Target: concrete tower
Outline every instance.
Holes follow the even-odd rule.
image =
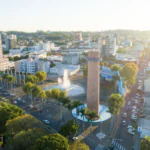
[[[98,115],[100,111],[99,110],[99,95],[100,97],[99,93],[100,77],[100,69],[99,65],[100,55],[100,51],[98,50],[92,50],[88,52],[88,76],[87,81],[88,85],[87,90],[87,107],[91,110],[95,110]]]

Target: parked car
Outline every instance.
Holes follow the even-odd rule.
[[[124,119],[122,122],[123,127],[124,126],[126,126],[126,121]]]
[[[131,101],[128,101],[128,106],[132,105],[131,104]]]
[[[145,115],[143,114],[139,116],[141,117],[139,118],[145,118]]]
[[[74,137],[71,139],[75,140],[79,140],[79,138],[78,137]]]
[[[124,111],[123,117],[126,118],[127,117],[127,113],[125,112]]]
[[[136,133],[134,132],[133,131],[129,129],[127,132],[132,135],[133,135]]]

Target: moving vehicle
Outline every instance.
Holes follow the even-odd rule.
[[[125,112],[124,111],[123,117],[126,118],[127,117],[127,113]]]
[[[122,122],[123,127],[124,126],[126,126],[126,121],[124,119]]]
[[[44,123],[48,124],[51,123],[47,120],[43,120]]]
[[[131,105],[131,101],[128,101],[128,106]]]
[[[132,135],[133,135],[136,133],[134,132],[133,131],[129,129],[127,132]]]

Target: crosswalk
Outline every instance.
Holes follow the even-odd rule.
[[[112,142],[113,147],[114,145],[116,149],[117,148],[119,150],[126,150],[123,146],[114,140]]]
[[[104,147],[101,145],[99,143],[95,149],[96,150],[104,150]]]

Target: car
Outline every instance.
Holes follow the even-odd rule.
[[[127,126],[128,129],[133,127],[130,125]]]
[[[21,101],[23,102],[21,103],[26,104],[26,101],[24,100]]]
[[[48,124],[51,123],[47,120],[43,120],[44,123]]]
[[[13,101],[14,105],[15,104],[19,103],[17,101]]]
[[[133,127],[129,125],[128,128],[128,130],[135,131],[135,127],[134,129]]]
[[[131,101],[128,101],[128,106],[132,105],[131,104]]]
[[[137,107],[135,106],[133,106],[132,109],[137,109]]]
[[[74,137],[71,139],[75,140],[79,140],[79,138],[78,137]]]
[[[128,133],[132,135],[133,135],[135,134],[136,133],[131,130],[127,130]]]
[[[127,105],[126,110],[129,110],[129,107]]]
[[[124,126],[126,126],[126,121],[124,119],[122,122],[123,127]]]
[[[126,118],[127,117],[127,113],[125,112],[124,111],[123,117]]]
[[[18,101],[22,100],[20,99],[22,98],[18,98]]]
[[[134,109],[132,109],[132,113],[139,113]]]

